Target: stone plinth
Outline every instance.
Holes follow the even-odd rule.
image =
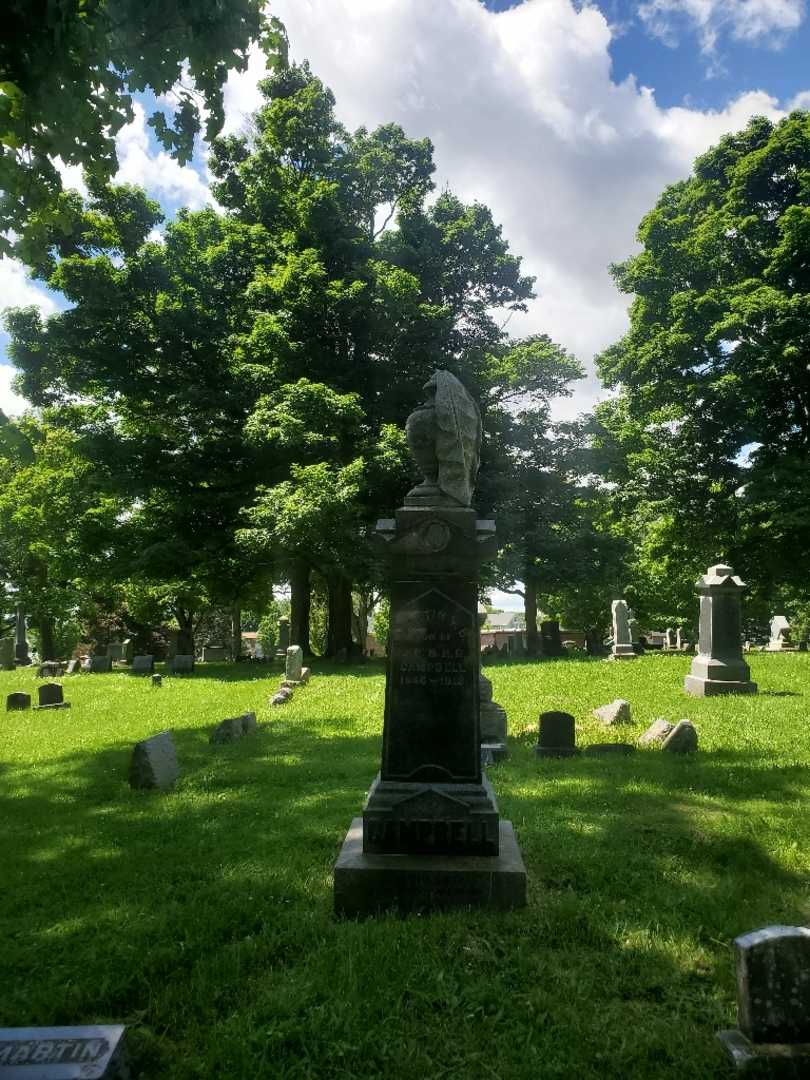
[[[346,917],[366,917],[392,909],[402,914],[408,914],[463,907],[483,907],[499,910],[508,910],[526,906],[526,869],[510,822],[501,820],[499,824],[499,853],[496,857],[468,855],[396,855],[363,853],[363,820],[358,817],[353,820],[334,868],[334,905],[336,915]]]
[[[750,670],[742,655],[740,600],[745,585],[729,566],[718,564],[710,568],[696,583],[696,591],[700,598],[700,612],[698,652],[684,681],[684,688],[687,694],[698,697],[732,693],[755,693],[758,687],[750,679]]]

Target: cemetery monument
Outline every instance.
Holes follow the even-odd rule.
[[[30,664],[31,660],[28,649],[28,643],[26,639],[26,623],[23,605],[17,602],[16,607],[15,638],[15,658],[17,666],[26,666]]]
[[[405,912],[470,905],[506,909],[525,905],[527,876],[510,821],[500,820],[493,790],[481,768],[477,596],[478,566],[496,553],[494,522],[479,519],[471,504],[479,462],[481,423],[477,406],[460,382],[449,372],[437,371],[426,385],[429,399],[409,416],[406,427],[410,450],[425,479],[410,491],[394,518],[377,521],[375,540],[387,563],[391,603],[381,770],[372,785],[361,817],[353,819],[334,870],[335,910],[338,915],[361,916],[392,908]]]
[[[750,679],[750,670],[742,655],[740,599],[746,586],[728,565],[716,564],[698,579],[695,587],[700,599],[699,634],[698,651],[692,662],[689,674],[685,677],[684,688],[686,693],[698,697],[729,693],[755,693],[758,687]]]
[[[794,651],[795,647],[791,640],[790,624],[787,618],[783,615],[775,615],[770,622],[770,639],[767,647],[767,651]]]
[[[628,607],[626,601],[620,599],[612,602],[613,645],[611,651],[611,659],[620,660],[634,659],[636,655],[632,643]]]

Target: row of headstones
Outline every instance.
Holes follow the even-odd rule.
[[[288,646],[285,653],[285,676],[280,685],[278,690],[270,699],[271,706],[280,706],[291,700],[295,689],[305,685],[309,680],[311,673],[310,668],[303,665],[303,651],[302,646]]]
[[[738,1028],[719,1032],[717,1036],[739,1075],[801,1079],[810,1075],[810,927],[775,925],[751,932],[735,938],[737,1013]],[[0,1028],[0,1075],[46,1075],[52,1080],[72,1080],[80,1076],[92,1076],[102,1080],[123,1080],[130,1075],[124,1024],[68,1027]]]
[[[155,789],[165,792],[173,787],[179,776],[179,767],[175,744],[171,731],[165,731],[134,744],[129,767],[129,784],[136,789]],[[255,712],[248,712],[235,717],[227,718],[219,722],[211,733],[209,741],[213,746],[234,742],[245,736],[257,733],[258,726]]]
[[[541,714],[539,720],[538,741],[534,749],[538,757],[571,757],[583,752],[576,744],[576,729],[575,718],[570,714],[559,711],[549,711]],[[698,745],[698,736],[694,725],[686,718],[674,724],[660,717],[639,737],[637,745],[642,748],[657,746],[668,752],[681,754],[696,752]],[[592,713],[606,726],[610,727],[631,721],[630,703],[622,698],[596,709]],[[632,754],[637,746],[627,742],[593,743],[583,749],[586,755],[599,756],[610,754]]]

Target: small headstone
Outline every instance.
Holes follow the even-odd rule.
[[[662,718],[657,718],[650,726],[638,739],[638,747],[644,747],[662,744],[674,729],[674,725]]]
[[[134,788],[155,788],[166,791],[173,786],[179,774],[176,752],[171,732],[166,731],[137,743],[134,747],[129,769],[129,783]]]
[[[132,675],[143,675],[152,674],[154,670],[154,655],[140,655],[133,657],[130,670]]]
[[[810,1075],[810,927],[775,925],[735,938],[737,989],[738,1030],[720,1032],[718,1036],[740,1073],[760,1077],[789,1077],[799,1080]]]
[[[539,720],[538,742],[535,748],[535,753],[542,757],[563,757],[576,755],[578,751],[575,745],[575,722],[574,717],[567,713],[555,711],[541,713]]]
[[[88,1025],[77,1027],[0,1028],[0,1077],[4,1080],[75,1080],[90,1078],[97,1080],[125,1080],[129,1075],[124,1043],[125,1025]]]
[[[112,659],[108,656],[94,656],[90,658],[89,669],[90,673],[109,673],[112,669]]]
[[[220,662],[229,660],[229,650],[224,644],[211,644],[203,647],[202,658],[203,662]]]
[[[242,731],[243,735],[254,734],[258,732],[257,718],[255,712],[249,712],[242,715],[241,719],[242,723]]]
[[[271,706],[276,706],[283,705],[292,698],[293,692],[291,688],[282,686],[271,698],[270,701]]]
[[[39,666],[37,674],[39,678],[55,678],[61,676],[63,672],[63,668],[62,664],[56,661],[46,661]]]
[[[479,677],[480,738],[482,746],[486,744],[496,744],[506,746],[507,732],[507,715],[504,709],[497,703],[493,701],[493,694],[492,683],[482,672]]]
[[[223,719],[214,730],[210,738],[211,744],[223,744],[237,741],[243,736],[243,719],[240,715],[239,717]]]
[[[281,616],[279,620],[278,633],[278,644],[276,654],[278,656],[286,658],[287,650],[290,644],[290,627],[289,618]]]
[[[665,632],[664,649],[666,651],[671,651],[676,649],[676,637],[672,628],[667,628]]]
[[[544,656],[555,657],[562,657],[565,653],[561,639],[559,621],[555,619],[541,622],[540,633],[541,651]],[[519,639],[515,639],[520,645],[522,652],[522,634]]]
[[[194,656],[190,654],[177,654],[170,660],[170,669],[173,674],[189,674],[193,673],[194,667]]]
[[[15,669],[14,654],[14,640],[10,637],[4,637],[0,639],[0,670],[12,671]]]
[[[134,655],[134,642],[132,638],[126,638],[122,644],[122,652],[123,660],[127,663],[131,663]]]
[[[6,711],[20,711],[29,709],[31,706],[31,695],[20,692],[15,692],[8,695],[6,701]]]
[[[162,687],[162,676],[159,674],[151,674],[151,685],[154,687]]]
[[[695,752],[698,747],[698,734],[692,723],[687,718],[678,722],[662,744],[662,749],[675,753],[688,753]]]
[[[123,659],[123,645],[119,642],[110,642],[107,647],[107,655],[114,661]]]
[[[77,658],[69,660],[67,665],[66,674],[73,674],[81,672],[81,661]]]
[[[793,649],[791,639],[790,624],[788,619],[783,615],[776,615],[771,619],[770,626],[770,640],[767,647],[768,651],[789,651]]]
[[[629,701],[622,699],[617,699],[610,703],[593,710],[593,715],[602,722],[603,726],[613,726],[619,724],[631,722],[631,710]]]
[[[63,686],[57,683],[46,683],[38,687],[38,704],[37,708],[41,709],[52,708],[70,708],[69,703],[64,702]]]
[[[634,753],[636,748],[632,744],[624,743],[600,743],[589,745],[583,749],[583,754],[589,756],[603,756],[628,755]]]
[[[304,666],[301,670],[301,674],[300,681],[305,684],[309,681],[311,674],[311,670],[308,666]]]
[[[303,650],[301,646],[295,645],[288,648],[286,654],[286,658],[285,675],[286,679],[295,682],[300,682],[303,665]]]

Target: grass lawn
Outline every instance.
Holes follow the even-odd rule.
[[[128,674],[65,677],[70,710],[0,714],[0,1025],[125,1022],[138,1078],[385,1078],[392,1080],[531,1078],[698,1080],[731,1075],[713,1032],[734,1023],[733,936],[767,924],[810,924],[810,655],[751,655],[759,696],[689,699],[680,690],[689,658],[651,655],[626,665],[573,660],[495,665],[486,669],[509,716],[511,760],[489,768],[503,815],[513,820],[529,873],[529,907],[506,915],[473,912],[402,920],[392,916],[360,923],[333,920],[330,867],[379,765],[384,682],[382,667],[316,668],[313,680],[289,705],[270,711],[267,701],[280,676],[247,666],[205,665],[190,679],[166,677],[160,690]],[[646,750],[629,758],[542,760],[532,754],[539,711],[562,707],[577,717],[580,743],[635,739],[656,716],[693,719],[702,749],[689,759]],[[183,775],[174,794],[132,793],[126,773],[132,742],[167,728],[175,735]],[[252,708],[263,726],[257,736],[220,748],[207,743],[214,722]],[[621,696],[632,701],[634,725],[607,731],[589,716],[591,708]],[[0,694],[36,689],[34,672],[0,673]]]

